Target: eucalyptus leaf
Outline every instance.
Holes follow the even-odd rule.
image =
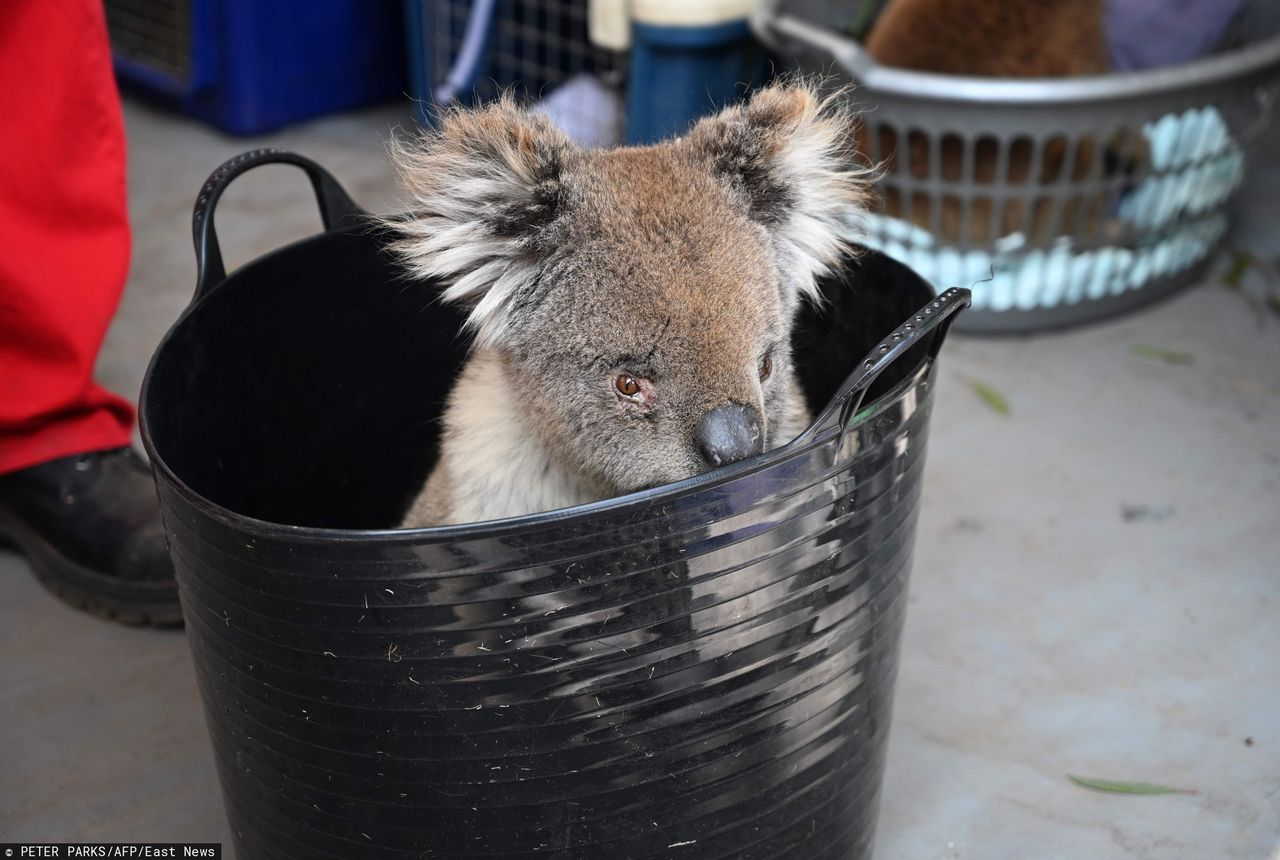
[[[1011,414],[1011,408],[1006,398],[988,384],[975,380],[971,382],[973,390],[982,401],[997,414],[1007,416]]]
[[[1134,344],[1131,349],[1134,354],[1141,357],[1164,362],[1173,365],[1191,365],[1195,358],[1190,353],[1165,349],[1160,347],[1142,344]]]
[[[1195,794],[1194,790],[1142,782],[1125,782],[1083,777],[1071,774],[1067,774],[1068,779],[1076,785],[1093,791],[1117,794],[1140,795]]]
[[[1233,288],[1239,288],[1247,271],[1254,262],[1255,258],[1249,252],[1238,249],[1230,249],[1231,264],[1223,279],[1225,284]]]

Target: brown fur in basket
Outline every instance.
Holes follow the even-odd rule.
[[[1063,77],[1105,73],[1110,65],[1103,23],[1103,0],[890,0],[866,41],[868,53],[885,65],[943,74],[1002,77]],[[959,182],[963,177],[965,143],[959,135],[944,135],[935,148],[939,164],[931,166],[928,135],[876,124],[873,112],[862,133],[860,150],[882,160],[887,176],[882,188],[885,214],[905,218],[951,242],[962,240],[964,205],[961,186],[954,195],[945,195],[936,225],[929,193],[907,194],[892,181],[895,173],[904,172],[917,179],[927,178],[933,169],[944,181]],[[1048,239],[1055,231],[1093,233],[1101,220],[1104,197],[1100,192],[1068,196],[1063,202],[1060,217],[1055,220],[1053,202],[1048,196],[1037,198],[1029,214],[1025,191],[1002,203],[989,197],[974,197],[969,206],[968,242],[979,246],[1016,231],[1028,232],[1032,241]],[[1075,182],[1093,176],[1100,149],[1092,137],[1052,138],[1045,142],[1037,175],[1032,177],[1035,140],[1024,138],[1003,142],[1009,148],[1004,176],[997,176],[999,141],[989,136],[971,140],[974,182],[1048,185],[1066,179]],[[877,146],[872,149],[868,135],[874,135]]]

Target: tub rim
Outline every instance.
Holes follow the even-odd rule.
[[[583,504],[499,519],[428,527],[363,529],[295,525],[265,520],[236,511],[205,497],[182,480],[158,453],[143,408],[139,409],[140,434],[153,469],[193,508],[236,529],[263,538],[283,538],[317,544],[359,541],[380,544],[418,544],[466,541],[508,535],[575,520],[581,520],[625,506],[686,496],[696,491],[722,485],[775,466],[826,445],[861,426],[921,384],[930,375],[935,359],[926,356],[904,379],[862,409],[844,429],[837,425],[818,430],[842,400],[838,394],[800,435],[784,445],[758,455],[675,482]],[[152,373],[149,365],[142,389],[141,403],[145,404]],[[156,356],[167,343],[175,325],[157,347]]]

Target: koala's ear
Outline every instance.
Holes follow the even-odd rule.
[[[455,110],[443,116],[439,129],[410,141],[392,141],[392,157],[411,196],[409,217],[386,222],[402,237],[392,245],[415,276],[445,281],[444,300],[466,303],[470,308],[467,324],[482,345],[500,342],[510,325],[510,311],[524,291],[534,288],[539,258],[553,245],[552,232],[563,207],[565,171],[578,152],[571,140],[544,117],[523,112],[507,97],[481,110]]]
[[[787,257],[798,292],[816,301],[819,297],[815,277],[825,273],[848,248],[851,220],[864,211],[872,172],[856,158],[857,119],[837,95],[823,98],[808,84],[773,86],[759,91],[746,103],[699,121],[681,143],[731,189],[731,194],[743,203],[750,217],[769,229],[779,250]]]

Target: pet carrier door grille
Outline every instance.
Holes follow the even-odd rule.
[[[191,25],[190,0],[107,0],[105,7],[107,21],[113,52],[121,58],[155,70],[183,84],[188,80],[191,70]]]
[[[586,0],[499,0],[495,5],[487,38],[489,49],[473,81],[475,98],[481,101],[492,99],[504,88],[514,87],[516,95],[523,99],[537,99],[549,88],[579,74],[591,74],[610,84],[619,84],[625,73],[626,55],[593,46],[588,36],[588,12]],[[431,79],[427,84],[431,89],[447,78],[460,50],[474,4],[465,0],[443,0],[426,4],[432,39]],[[471,98],[472,90],[457,93],[464,101]]]

